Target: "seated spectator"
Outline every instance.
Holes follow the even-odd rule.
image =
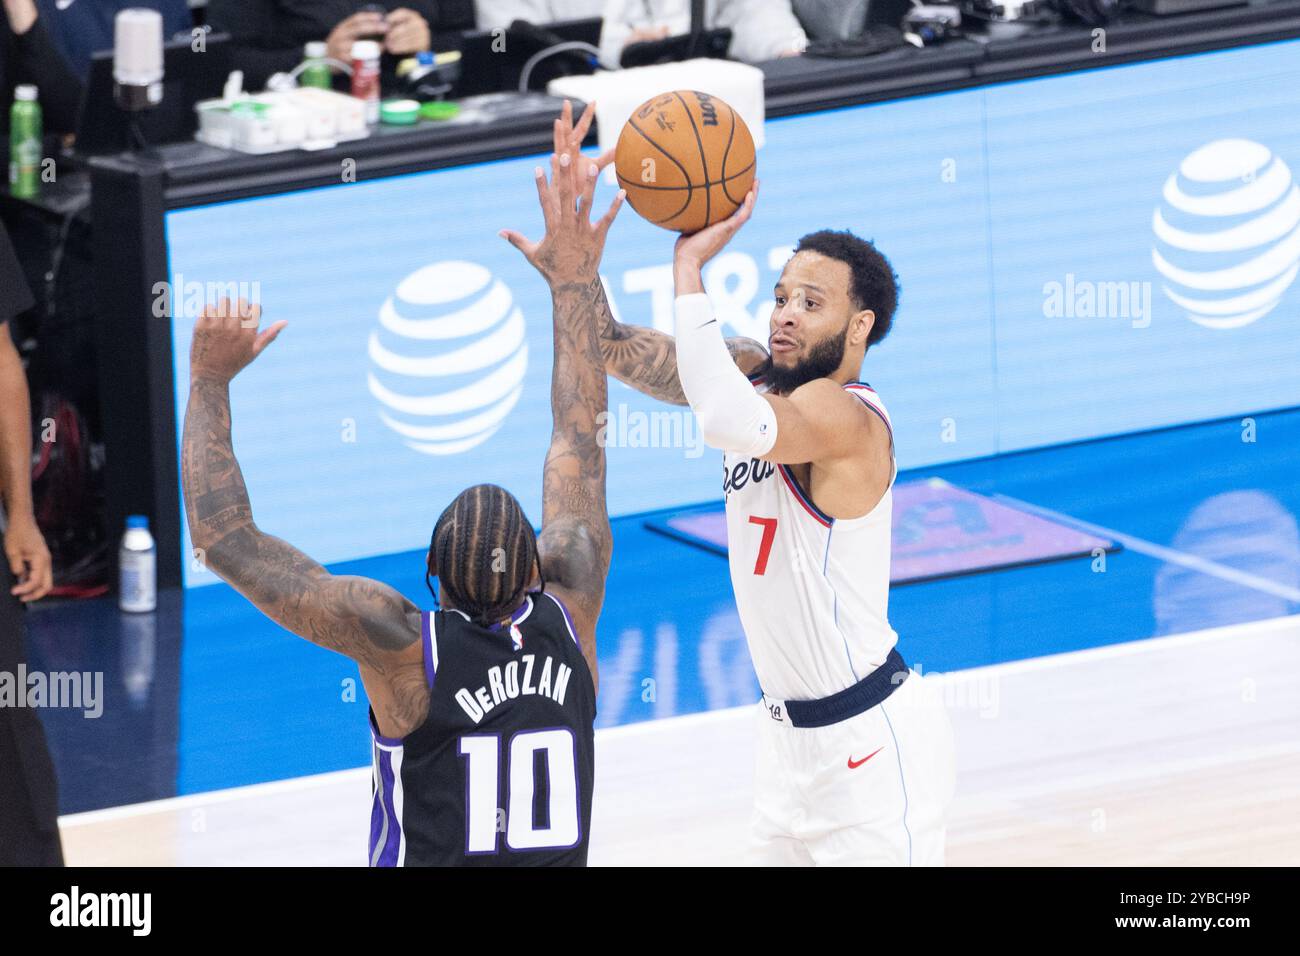
[[[448,35],[475,28],[473,0],[397,0],[385,14],[372,9],[378,5],[359,0],[209,0],[208,23],[216,31],[231,34],[235,42],[234,65],[245,72],[245,89],[261,89],[273,73],[290,71],[302,61],[306,42],[326,41],[328,56],[348,63],[353,42],[360,39],[377,39],[384,48],[384,73],[390,77],[398,59],[441,46],[456,46]]]
[[[178,35],[187,35],[192,28],[192,18],[186,0],[82,0],[75,2],[48,0],[35,0],[53,43],[63,54],[74,71],[84,82],[88,76],[92,54],[114,48],[114,21],[117,13],[126,8],[147,8],[157,10],[163,17],[163,40],[169,40]]]
[[[557,22],[601,17],[607,0],[477,0],[477,21],[479,30],[488,30],[507,27],[516,20],[523,20],[538,26]]]
[[[731,58],[752,63],[800,54],[808,42],[805,33],[792,11],[790,0],[705,0],[705,29],[730,28],[733,34],[729,52]],[[624,48],[631,43],[690,33],[690,0],[607,0],[601,41],[602,61],[612,64],[619,62]]]
[[[7,157],[10,108],[14,100],[14,87],[21,84],[37,85],[43,116],[43,124],[47,134],[68,133],[74,131],[80,103],[82,85],[54,44],[46,23],[32,0],[3,0],[3,13],[0,17],[0,110],[3,114],[0,127],[4,134],[0,153]]]

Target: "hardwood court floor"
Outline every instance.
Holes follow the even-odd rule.
[[[1300,616],[1290,616],[932,676],[949,706],[957,741],[958,777],[949,835],[949,865],[1298,865],[1300,856]],[[698,865],[743,863],[751,789],[753,708],[745,707],[599,730],[591,863],[597,865]],[[363,865],[368,818],[369,770],[365,768],[67,816],[62,821],[67,861],[79,865]]]

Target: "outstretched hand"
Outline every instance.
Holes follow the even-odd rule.
[[[545,223],[545,235],[534,243],[515,230],[502,230],[499,234],[517,248],[544,277],[552,289],[571,283],[586,284],[596,280],[606,235],[626,196],[625,191],[620,190],[603,216],[593,224],[590,219],[596,182],[600,173],[614,158],[613,149],[596,159],[582,156],[580,149],[594,116],[595,104],[589,103],[576,125],[572,119],[572,105],[566,100],[562,115],[554,124],[550,182],[540,166],[535,169],[536,184]]]
[[[217,303],[206,307],[196,322],[192,338],[190,368],[192,382],[204,378],[227,382],[265,350],[275,339],[287,324],[286,319],[276,322],[266,329],[259,331],[261,308],[242,299],[233,304],[226,298]]]

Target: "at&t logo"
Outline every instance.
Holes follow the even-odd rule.
[[[379,326],[370,334],[368,387],[381,406],[379,416],[410,448],[428,455],[454,455],[476,447],[497,432],[521,396],[528,358],[523,316],[507,287],[480,264],[463,261],[445,261],[424,267],[406,276],[379,309]]]

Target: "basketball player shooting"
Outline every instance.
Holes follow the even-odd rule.
[[[333,575],[303,552],[258,528],[231,440],[230,381],[280,335],[283,320],[259,332],[260,308],[226,304],[206,310],[195,326],[191,355],[191,388],[182,441],[183,488],[192,542],[206,565],[286,630],[356,660],[370,703],[374,767],[369,856],[370,865],[585,865],[587,858],[593,783],[597,662],[595,635],[612,548],[605,493],[606,463],[596,418],[607,407],[607,387],[589,295],[603,242],[620,200],[594,225],[588,218],[594,178],[584,188],[557,148],[550,182],[538,177],[547,233],[529,255],[551,284],[554,305],[553,432],[543,472],[543,530],[536,537],[516,498],[500,487],[482,484],[463,491],[437,519],[427,557],[427,577],[440,582],[441,611],[422,611],[391,586],[361,577]]]
[[[706,443],[723,451],[730,570],[738,609],[761,687],[752,832],[753,858],[758,863],[938,865],[944,861],[945,817],[955,780],[951,726],[941,701],[903,661],[887,616],[894,453],[890,417],[878,393],[858,379],[867,351],[889,333],[898,291],[892,267],[873,245],[847,232],[819,231],[802,237],[776,284],[767,347],[749,338],[724,339],[702,282],[701,270],[750,218],[757,198],[757,182],[734,215],[675,242],[675,338],[652,329],[617,322],[601,298],[601,347],[607,370],[618,379],[664,402],[691,405]]]

